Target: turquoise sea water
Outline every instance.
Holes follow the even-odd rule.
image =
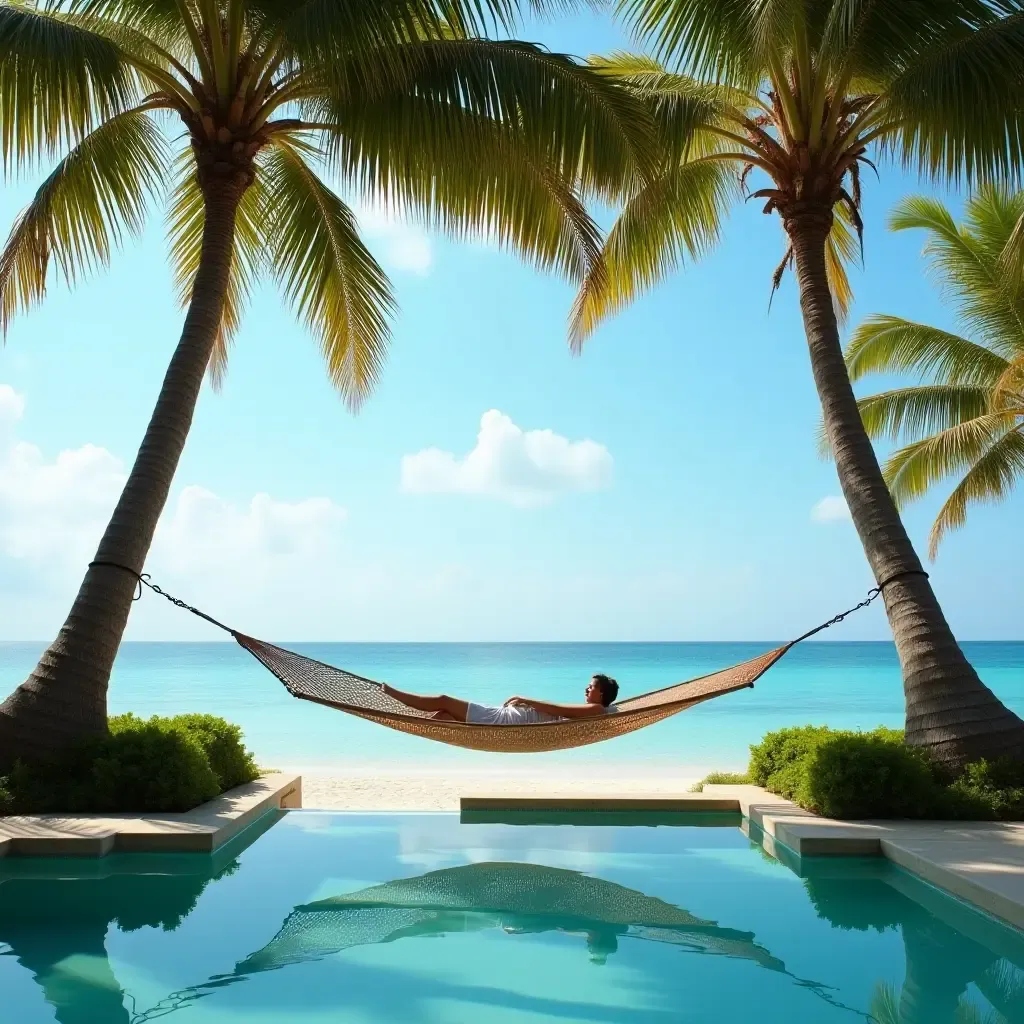
[[[679,769],[743,768],[748,746],[768,730],[789,724],[824,723],[849,729],[902,724],[903,700],[898,663],[892,644],[823,642],[799,645],[751,689],[719,698],[655,726],[605,744],[557,754],[515,757],[463,751],[403,735],[288,696],[280,684],[248,654],[232,643],[126,643],[121,650],[113,674],[110,703],[113,712],[132,710],[144,716],[200,710],[222,715],[242,725],[248,742],[265,766],[315,769],[354,763],[398,766],[414,763],[490,770],[551,764],[672,766]],[[293,645],[304,654],[410,690],[451,693],[482,703],[499,703],[516,694],[566,701],[578,701],[591,674],[600,670],[618,678],[624,695],[657,688],[750,658],[774,644],[728,643],[308,644]],[[1009,707],[1024,715],[1024,643],[965,643],[964,647],[983,679]],[[0,689],[11,689],[31,670],[42,644],[0,643]]]
[[[463,824],[453,815],[346,815],[294,811],[272,826],[268,820],[214,855],[115,855],[99,861],[0,860],[0,1019],[15,1024],[139,1024],[155,1019],[177,1024],[451,1024],[854,1024],[1024,1024],[1024,937],[879,859],[776,861],[723,816],[716,824],[659,826]]]

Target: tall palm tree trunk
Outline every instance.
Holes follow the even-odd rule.
[[[140,574],[191,426],[194,410],[221,321],[233,248],[236,210],[245,186],[221,180],[205,187],[205,218],[200,263],[182,333],[169,366],[136,460],[97,550],[95,561],[113,562]],[[109,676],[127,621],[137,581],[131,573],[108,566],[92,565],[87,571],[72,608],[56,639],[46,650],[33,672],[0,707],[0,768],[19,758],[33,760],[49,756],[76,739],[103,733],[107,727],[106,699]]]
[[[983,683],[955,640],[903,525],[862,422],[844,360],[826,271],[825,246],[832,219],[831,206],[806,202],[784,212],[784,224],[793,247],[802,313],[816,386],[843,493],[876,581],[885,584],[883,598],[902,668],[906,706],[906,741],[929,750],[936,759],[952,768],[969,760],[1009,754],[1024,758],[1024,722],[1003,705]]]

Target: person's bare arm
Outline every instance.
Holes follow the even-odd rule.
[[[518,696],[511,698],[505,702],[505,706],[513,706],[530,707],[542,713],[564,718],[583,718],[596,716],[605,712],[605,708],[601,705],[585,703],[581,704],[568,704],[552,703]]]

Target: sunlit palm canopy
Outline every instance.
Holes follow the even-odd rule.
[[[228,342],[261,275],[269,275],[320,343],[332,380],[352,405],[372,388],[385,353],[395,303],[389,279],[360,237],[353,204],[372,204],[454,235],[484,233],[541,267],[577,280],[601,277],[599,232],[582,204],[587,194],[612,195],[628,180],[657,167],[655,136],[644,106],[619,85],[569,58],[525,43],[484,38],[485,30],[507,31],[519,11],[515,0],[77,0],[0,5],[0,145],[8,168],[72,145],[16,224],[0,260],[0,327],[43,296],[53,263],[68,281],[106,262],[124,236],[138,232],[153,201],[167,202],[172,265],[182,300],[188,299],[200,256],[206,188],[212,174],[236,174],[246,188],[238,214],[233,262],[221,334],[210,369],[222,373]]]
[[[627,193],[620,218],[607,238],[605,266],[579,291],[571,338],[579,346],[600,324],[690,258],[699,258],[717,239],[726,211],[740,196],[760,200],[765,213],[779,212],[784,220],[810,203],[832,209],[836,214],[827,248],[827,267],[837,310],[841,316],[852,299],[845,265],[858,257],[861,220],[861,174],[878,157],[895,159],[929,177],[955,183],[1018,178],[1024,146],[1024,0],[619,0],[618,9],[640,41],[649,44],[653,58],[619,53],[592,61],[603,72],[623,79],[655,114],[669,157],[660,177]],[[791,257],[787,250],[774,276],[774,289]]]
[[[967,202],[962,225],[958,225],[946,207],[936,199],[912,196],[899,205],[890,219],[893,229],[927,231],[925,252],[930,272],[944,294],[955,303],[960,323],[969,337],[892,316],[872,316],[855,331],[845,354],[853,381],[872,373],[914,375],[920,383],[888,390],[860,399],[858,408],[870,436],[902,445],[888,459],[883,470],[893,495],[901,506],[918,499],[945,479],[956,483],[936,518],[928,541],[932,558],[946,533],[964,524],[970,505],[1004,500],[1024,475],[1024,276],[1010,277],[1002,271],[1018,220],[1024,215],[1024,193],[1012,194],[988,186]]]

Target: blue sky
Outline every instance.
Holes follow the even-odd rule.
[[[392,276],[401,307],[382,384],[357,417],[348,414],[326,380],[315,345],[267,284],[256,298],[241,331],[222,394],[205,388],[149,566],[161,584],[237,627],[281,640],[782,639],[858,601],[872,581],[850,522],[814,519],[815,505],[840,493],[833,467],[814,452],[818,413],[793,282],[787,278],[768,315],[769,278],[783,251],[781,225],[751,204],[734,212],[720,247],[700,265],[687,268],[597,333],[582,357],[571,357],[564,336],[573,289],[482,243],[460,245],[366,214],[366,237]],[[14,325],[0,357],[0,639],[47,639],[58,628],[138,444],[181,325],[166,265],[162,213],[155,209],[144,238],[128,241],[109,269],[71,290],[55,282],[44,305]],[[932,570],[934,584],[957,633],[964,639],[1022,639],[1024,559],[1018,501],[973,512],[967,528],[949,538]],[[920,236],[888,233],[884,219],[901,196],[928,187],[887,166],[881,182],[865,181],[866,268],[854,275],[857,299],[850,325],[869,313],[891,313],[951,328],[955,323],[924,276]],[[522,36],[580,55],[628,45],[604,17],[583,15],[525,26]],[[217,638],[204,625],[150,597],[135,607],[127,636],[137,639]],[[875,607],[835,631],[835,639],[886,639],[884,614]],[[0,224],[9,225],[38,182],[10,183],[0,194]],[[908,511],[907,524],[921,548],[939,498]]]

